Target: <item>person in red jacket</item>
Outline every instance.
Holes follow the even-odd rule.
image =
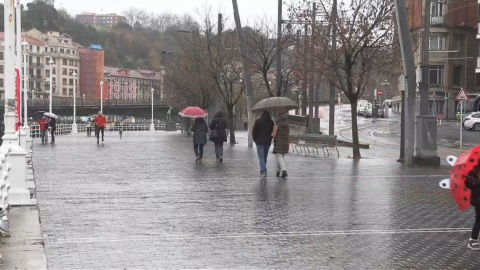
[[[104,140],[104,131],[107,121],[105,117],[102,113],[103,112],[99,111],[95,118],[95,120],[97,127],[97,134],[96,132],[97,138],[97,144],[99,144],[99,139],[100,131],[102,134],[102,143]]]
[[[42,141],[42,145],[44,143],[48,143],[48,129],[49,121],[46,116],[42,116],[44,117],[36,122],[40,125],[40,132]]]

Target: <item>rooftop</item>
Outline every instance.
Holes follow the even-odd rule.
[[[44,42],[41,41],[37,39],[30,37],[31,36],[22,35],[22,39],[31,45],[44,45]],[[4,41],[4,32],[0,32],[0,40]]]

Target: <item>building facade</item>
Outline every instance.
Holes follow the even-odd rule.
[[[80,22],[81,23],[96,26],[108,28],[112,28],[120,22],[126,22],[126,20],[124,16],[118,15],[114,13],[106,14],[84,13],[76,15],[76,20]]]
[[[77,86],[76,93],[78,97],[78,78],[80,61],[79,50],[82,46],[77,43],[73,42],[71,37],[66,34],[61,34],[58,32],[50,31],[46,33],[42,33],[35,28],[25,33],[25,35],[43,42],[43,46],[33,46],[29,51],[29,64],[32,63],[32,65],[29,69],[30,78],[34,77],[34,82],[28,87],[33,90],[34,98],[48,98],[51,87],[53,91],[53,98],[68,98],[73,97],[75,82]],[[51,80],[52,84],[50,86],[50,76],[52,76]],[[51,59],[54,64],[49,64]]]
[[[477,25],[477,10],[473,8],[479,0],[451,1],[433,1],[426,4],[424,0],[407,0],[408,18],[411,30],[418,86],[421,82],[421,70],[423,50],[423,44],[425,40],[423,22],[426,8],[430,8],[430,33],[428,38],[429,50],[429,94],[428,111],[430,115],[443,114],[445,119],[455,119],[457,103],[455,99],[461,88],[465,88],[469,92],[477,92],[477,86],[480,82],[476,82],[475,69],[475,60],[478,54],[478,46],[475,37]]]
[[[80,94],[82,98],[87,99],[102,99],[101,91],[100,82],[104,80],[104,52],[100,46],[96,45],[92,45],[89,49],[80,49]],[[108,97],[106,94],[106,85],[104,85],[103,99],[107,99]]]
[[[163,69],[159,72],[147,70],[134,70],[112,67],[105,67],[105,75],[108,86],[108,98],[114,100],[132,100],[136,101],[149,100],[151,99],[151,89],[154,88],[154,100],[160,101],[163,100]]]

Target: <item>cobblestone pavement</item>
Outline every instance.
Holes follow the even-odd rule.
[[[195,164],[191,139],[178,133],[149,132],[127,133],[121,141],[115,133],[107,133],[105,145],[97,146],[94,139],[81,136],[59,136],[54,146],[35,143],[34,162],[41,221],[49,269],[317,269],[480,269],[480,254],[466,248],[473,219],[472,209],[460,213],[447,191],[439,188],[438,182],[447,176],[449,168],[431,169],[421,168],[405,169],[393,159],[369,157],[357,162],[344,157],[312,157],[293,154],[287,155],[289,177],[287,181],[275,178],[274,156],[269,156],[269,178],[263,181],[258,178],[259,171],[255,151],[246,147],[245,136],[239,135],[240,143],[234,146],[225,145],[225,163],[214,163],[213,144],[206,145],[204,164]]]

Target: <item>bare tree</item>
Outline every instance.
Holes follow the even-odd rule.
[[[230,143],[235,145],[235,119],[234,108],[241,98],[245,90],[242,66],[241,62],[237,36],[233,30],[225,31],[218,31],[218,24],[211,15],[211,11],[207,10],[201,14],[199,11],[200,21],[196,28],[191,29],[191,33],[187,34],[190,37],[184,37],[179,41],[182,53],[199,66],[201,72],[208,76],[213,85],[213,88],[220,97],[228,116],[228,120],[230,128]],[[188,47],[193,47],[193,50],[189,50]],[[225,22],[221,22],[223,26]]]
[[[349,101],[351,106],[353,153],[353,158],[360,158],[357,116],[357,102],[366,90],[376,74],[386,68],[393,57],[385,57],[391,54],[391,47],[393,42],[394,26],[393,20],[394,6],[393,0],[351,0],[347,5],[345,0],[339,2],[337,18],[331,26],[337,30],[337,47],[326,62],[324,68],[320,70],[326,78],[345,94]],[[319,50],[330,51],[330,38],[315,38]],[[320,8],[326,13],[329,22],[331,14],[331,6],[329,0],[319,0]]]

